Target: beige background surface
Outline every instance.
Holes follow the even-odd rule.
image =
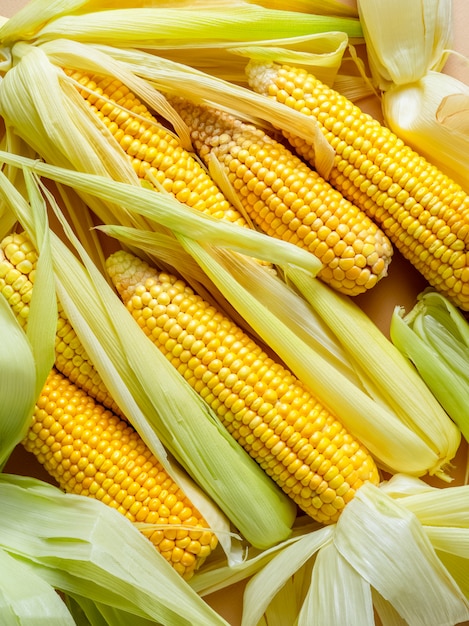
[[[359,298],[361,305],[385,331],[387,327],[390,315],[395,304],[400,304],[408,308],[412,305],[414,297],[423,283],[421,277],[398,256],[393,259],[390,275],[368,294]],[[241,603],[243,584],[238,584],[226,591],[214,594],[207,599],[211,605],[223,615],[232,626],[239,626],[241,619]],[[457,48],[462,54],[469,56],[469,0],[454,0],[454,24]],[[31,464],[31,457],[19,449],[17,454],[13,455],[6,469],[13,472],[22,473],[33,473],[39,477],[47,479],[46,475],[36,463]],[[469,68],[460,60],[454,57],[448,62],[446,70],[469,84]],[[26,4],[26,0],[0,0],[0,16],[10,17]],[[353,4],[355,0],[342,0],[349,4]],[[404,275],[406,280],[401,280]],[[120,5],[117,0],[116,6]]]

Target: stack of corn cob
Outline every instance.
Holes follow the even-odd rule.
[[[18,46],[18,63],[6,73],[0,93],[0,111],[8,128],[10,146],[17,135],[48,162],[94,174],[110,175],[138,194],[139,185],[164,195],[214,220],[258,229],[268,236],[301,247],[320,259],[319,279],[346,296],[355,296],[385,282],[394,244],[430,284],[464,310],[469,310],[469,219],[465,192],[409,149],[391,133],[302,70],[252,61],[248,66],[248,82],[256,90],[318,120],[320,130],[336,152],[326,181],[314,171],[317,154],[306,141],[279,125],[292,150],[270,129],[209,105],[174,95],[174,88],[168,87],[168,102],[188,129],[196,155],[190,153],[164,120],[135,96],[123,79],[132,74],[124,62],[119,76],[110,76],[109,67],[87,71],[88,59],[68,68],[58,52],[36,56],[64,89],[85,127],[104,139],[95,152],[98,159],[87,161],[91,131],[84,132],[84,151],[65,155],[61,144],[54,153],[53,125],[41,117],[44,144],[11,105],[8,91],[39,48],[29,56]],[[241,329],[212,302],[207,302],[181,279],[187,268],[159,271],[150,262],[158,258],[136,233],[135,241],[107,258],[106,272],[137,324],[217,416],[222,425],[303,512],[322,525],[318,563],[346,540],[344,528],[365,503],[397,509],[392,514],[405,517],[398,504],[385,503],[379,489],[383,476],[379,463],[332,411],[261,342],[256,343],[248,323]],[[59,302],[55,365],[37,401],[31,425],[23,442],[64,490],[100,499],[136,523],[183,578],[197,580],[198,572],[221,538],[159,462],[106,389]],[[17,213],[18,223],[1,243],[0,289],[26,331],[37,253],[27,236],[19,232],[22,219]],[[448,559],[435,560],[445,584],[435,594],[450,619],[469,619],[469,598],[465,584],[453,584],[458,568]],[[131,217],[120,226],[153,235],[160,233],[157,215],[141,218],[122,205],[113,213],[113,200],[99,201],[88,192],[82,195],[99,219],[111,226],[110,218]],[[425,615],[425,608],[404,603],[375,584],[375,589],[405,616]],[[105,144],[115,168],[100,163]],[[174,247],[186,238],[175,228]],[[47,171],[60,182],[60,171],[52,167]],[[14,165],[31,166],[22,156]],[[412,493],[426,488],[410,483]],[[359,572],[360,554],[352,565]],[[405,497],[396,486],[396,499]]]

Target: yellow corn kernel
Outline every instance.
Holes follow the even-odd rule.
[[[10,234],[0,242],[0,291],[7,300],[20,323],[22,327],[26,330],[30,303],[33,290],[34,279],[38,257],[37,251],[25,232]],[[55,342],[55,368],[66,376],[99,402],[103,404],[117,414],[120,414],[120,410],[108,392],[100,376],[94,367],[71,325],[59,301],[58,310],[57,330]]]
[[[325,266],[318,275],[322,280],[343,293],[354,296],[369,289],[385,276],[392,256],[392,247],[388,238],[367,216],[289,150],[259,128],[236,119],[225,112],[193,104],[180,98],[172,98],[170,101],[192,132],[192,141],[201,158],[206,161],[212,154],[217,157],[251,220],[262,230],[271,236],[293,243],[306,249],[318,257]]]
[[[396,247],[435,289],[443,293],[464,310],[469,310],[469,198],[462,188],[408,146],[386,127],[334,90],[325,85],[303,69],[287,66],[250,62],[247,69],[250,86],[256,91],[267,95],[309,116],[315,116],[324,135],[335,151],[334,165],[329,178],[331,184],[381,226]],[[296,151],[307,161],[312,162],[311,144],[288,133],[283,133]]]
[[[210,404],[230,433],[295,502],[298,506],[315,519],[324,523],[335,522],[346,503],[366,480],[378,483],[378,471],[371,456],[313,396],[306,387],[281,365],[275,362],[234,323],[192,291],[182,280],[157,270],[127,252],[119,251],[107,258],[107,271],[128,309],[147,335],[201,396]]]
[[[79,71],[66,69],[65,73],[84,87],[80,93],[91,109],[116,139],[132,165],[138,177],[153,187],[160,185],[182,203],[215,217],[246,226],[246,222],[243,216],[234,208],[228,202],[207,172],[195,158],[182,147],[178,139],[161,126],[147,108],[121,81],[112,77],[89,75]]]
[[[47,471],[65,491],[95,498],[115,508],[133,522],[141,522],[156,525],[142,531],[182,577],[188,580],[216,546],[217,540],[200,514],[154,456],[132,426],[101,405],[56,370],[52,370],[37,401],[32,424],[23,442],[25,449],[34,454]],[[191,528],[178,528],[179,524]]]

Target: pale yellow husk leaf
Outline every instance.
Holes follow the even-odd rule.
[[[134,623],[132,616],[143,618],[169,626],[203,626],[212,625],[227,626],[227,622],[204,602],[126,517],[113,508],[96,499],[74,494],[66,494],[56,487],[36,479],[8,474],[0,474],[0,498],[2,502],[2,515],[0,521],[0,548],[22,563],[29,572],[29,579],[39,578],[37,589],[45,592],[43,600],[47,600],[46,592],[49,586],[66,593],[78,594],[91,600],[128,612],[128,623]],[[23,583],[17,586],[22,593],[23,601],[29,599]],[[38,613],[34,613],[25,624],[37,624]],[[58,624],[68,624],[63,611]],[[126,547],[116,550],[116,545]]]
[[[461,432],[441,406],[411,363],[393,344],[352,298],[345,296],[336,292],[317,280],[312,280],[303,273],[293,269],[287,270],[287,276],[299,290],[319,316],[329,327],[355,367],[356,372],[370,396],[375,399],[377,404],[388,408],[408,428],[418,435],[434,452],[438,458],[437,465],[431,470],[443,477],[441,470],[445,471],[445,467],[456,455],[461,439]]]
[[[391,86],[410,84],[420,79],[430,70],[440,71],[446,59],[446,51],[452,40],[452,0],[416,0],[410,3],[405,0],[395,0],[391,3],[380,0],[358,0],[359,15],[365,37],[367,56],[373,77],[380,90],[385,91]]]
[[[453,77],[439,72],[429,71],[426,75],[411,85],[398,86],[390,88],[383,98],[383,114],[391,129],[406,142],[438,167],[467,191],[469,191],[469,170],[467,166],[467,156],[469,152],[469,86]]]
[[[469,106],[469,86],[462,81],[442,73],[445,63],[452,51],[453,39],[453,0],[419,0],[409,3],[402,0],[391,3],[360,0],[358,6],[365,37],[367,54],[374,83],[382,92],[382,106],[385,123],[401,138],[465,189],[469,191],[469,178],[467,164],[467,157],[469,146],[468,110]],[[400,19],[405,14],[405,20]]]
[[[275,593],[282,598],[284,605],[281,609],[284,615],[294,614],[297,621],[288,621],[303,626],[341,626],[345,623],[355,626],[375,626],[373,607],[385,626],[402,626],[409,624],[424,626],[435,623],[451,626],[469,619],[469,604],[467,594],[467,534],[469,530],[467,515],[468,487],[437,489],[418,479],[399,474],[377,487],[366,483],[345,509],[337,524],[320,530],[307,529],[292,542],[285,542],[282,549],[278,549],[266,565],[252,576],[246,586],[242,626],[269,625],[268,610],[280,605],[274,603]],[[453,505],[459,513],[452,514]]]
[[[190,144],[187,130],[169,105],[164,108],[158,90],[170,94],[174,94],[230,111],[247,120],[262,126],[275,122],[275,126],[314,143],[316,169],[326,177],[332,165],[334,152],[320,131],[315,119],[311,117],[305,120],[304,115],[250,90],[184,64],[139,50],[128,50],[107,45],[88,45],[63,39],[46,43],[34,49],[36,57],[30,57],[31,47],[25,44],[17,44],[13,49],[20,61],[5,76],[5,98],[0,98],[3,115],[13,124],[19,134],[33,137],[42,131],[28,130],[25,114],[10,100],[12,93],[33,92],[31,106],[38,109],[49,97],[46,85],[49,80],[56,99],[63,100],[66,112],[59,115],[61,124],[67,124],[66,115],[69,109],[72,116],[80,115],[84,132],[90,133],[90,114],[77,93],[73,94],[71,80],[59,75],[54,67],[47,67],[47,61],[61,67],[73,67],[117,76],[144,101],[161,113],[165,119],[172,123],[184,144]],[[323,67],[328,67],[328,79],[332,81],[345,46],[344,36],[336,33],[331,33],[327,53],[321,54],[330,35],[321,36],[318,41],[318,54],[300,53],[296,55],[308,62],[321,62]],[[30,87],[39,79],[44,86],[39,90]],[[100,148],[105,150],[103,139],[96,136],[95,140]],[[74,114],[72,107],[84,109]],[[51,111],[57,110],[57,105],[53,105]],[[36,150],[41,154],[40,148],[36,143]]]

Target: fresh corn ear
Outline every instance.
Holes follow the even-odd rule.
[[[101,405],[56,370],[52,371],[37,401],[32,424],[23,442],[24,447],[35,456],[64,491],[93,497],[118,510],[133,522],[142,524],[142,531],[159,551],[185,579],[189,579],[217,545],[216,535],[208,529],[208,525],[175,482],[168,475],[132,426]]]
[[[96,115],[106,127],[125,153],[138,177],[153,188],[163,188],[184,204],[218,218],[222,218],[246,226],[245,218],[228,202],[202,165],[183,147],[179,139],[162,126],[143,103],[117,78],[95,75],[66,69],[65,73],[81,86],[80,93]]]
[[[38,254],[33,244],[25,232],[10,234],[0,242],[0,292],[6,298],[22,327],[26,329],[29,313],[29,305],[32,297],[35,273],[38,259]],[[91,396],[118,415],[122,414],[119,408],[109,393],[99,374],[90,360],[69,321],[62,307],[58,301],[58,310],[57,331],[55,343],[55,366],[57,370],[87,392]]]
[[[223,168],[253,223],[272,237],[288,241],[306,249],[320,259],[324,266],[317,276],[339,291],[353,296],[372,288],[386,273],[392,254],[392,247],[387,237],[370,219],[288,149],[268,135],[261,129],[237,119],[226,112],[195,104],[180,98],[171,98],[170,102],[191,130],[194,146],[201,158],[209,162],[214,156]]]
[[[335,91],[322,83],[304,69],[251,60],[247,67],[249,83],[254,90],[317,119],[323,133],[336,152],[334,163],[328,179],[331,184],[381,226],[393,243],[435,289],[446,295],[458,306],[469,311],[469,198],[460,186],[415,152],[386,127]],[[289,134],[285,134],[295,151],[307,161],[311,160],[311,146],[305,141]]]
[[[229,432],[293,500],[303,510],[316,520],[325,523],[334,523],[344,508],[364,482],[371,481],[377,485],[379,478],[375,463],[365,448],[347,432],[337,419],[314,398],[307,388],[279,363],[274,361],[235,324],[196,294],[181,280],[153,268],[130,253],[119,251],[107,258],[107,269],[116,288],[127,307],[142,329],[186,380],[215,411]]]

